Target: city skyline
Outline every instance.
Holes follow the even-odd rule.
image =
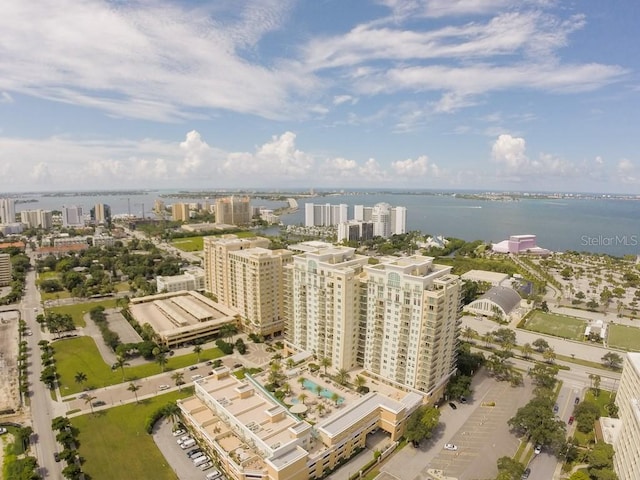
[[[462,189],[634,193],[640,184],[640,165],[633,140],[640,113],[633,107],[639,96],[637,55],[633,55],[637,5],[629,0],[606,6],[591,0],[571,4],[552,0],[391,0],[340,2],[264,1],[199,3],[190,1],[110,2],[97,0],[42,2],[10,2],[0,7],[0,192],[98,190],[114,189],[355,188]]]

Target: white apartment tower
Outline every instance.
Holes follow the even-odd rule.
[[[82,207],[76,206],[62,206],[62,217],[63,227],[81,227],[85,226],[83,214]]]
[[[614,443],[615,456],[613,460],[615,471],[620,480],[636,480],[640,471],[640,353],[627,353],[625,358],[621,377],[615,402],[619,410],[620,428]]]
[[[242,239],[234,235],[225,235],[221,237],[204,237],[205,289],[216,297],[219,302],[239,312],[249,330],[262,335],[272,335],[283,331],[284,325],[283,267],[292,260],[293,252],[286,250],[269,250],[270,240],[261,237]]]
[[[333,246],[319,242],[312,242],[317,247],[293,258],[293,262],[285,267],[287,322],[285,328],[286,340],[298,348],[316,354],[319,358],[326,357],[330,359],[332,367],[336,369],[349,369],[357,365],[359,314],[360,297],[359,290],[359,277],[369,257],[355,254],[355,248]]]
[[[0,198],[0,224],[10,224],[15,223],[15,200],[11,198]]]
[[[334,226],[340,223],[348,221],[348,205],[344,204],[335,205],[327,204],[319,204],[305,203],[305,226],[309,227],[316,226]]]
[[[458,334],[458,317],[461,282],[458,276],[451,274],[451,267],[433,264],[433,258],[419,255],[409,257],[383,259],[379,264],[365,266],[363,278],[363,303],[367,306],[362,310],[361,335],[365,339],[360,351],[360,359],[365,369],[388,380],[432,394],[445,385],[448,378],[455,370],[456,347]]]
[[[6,254],[0,253],[0,286],[7,286],[11,284],[12,278],[12,266],[10,256],[10,254]]]
[[[21,222],[27,226],[27,228],[37,228],[48,229],[52,228],[53,224],[53,216],[51,211],[48,211],[39,209],[37,210],[25,210],[20,212]]]
[[[362,205],[354,205],[354,220],[362,222],[372,222],[374,225],[374,235],[386,238],[395,234],[402,234],[406,233],[406,207],[399,206],[393,207],[386,203],[379,203],[372,207],[365,207]]]

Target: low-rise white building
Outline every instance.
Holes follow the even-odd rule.
[[[522,300],[517,291],[511,288],[502,286],[497,286],[492,288],[483,295],[466,306],[464,310],[481,316],[490,317],[497,315],[506,320],[511,319],[514,314],[516,314]]]
[[[185,290],[190,291],[196,290],[202,292],[205,288],[205,271],[201,268],[193,267],[186,270],[183,274],[172,276],[160,276],[156,277],[157,292],[176,292]]]

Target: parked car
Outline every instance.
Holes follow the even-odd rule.
[[[188,435],[185,435],[176,440],[178,444],[181,444],[192,438]]]
[[[570,416],[569,421],[568,419],[568,424],[571,425],[573,424],[574,420],[574,416]]]
[[[54,452],[54,460],[57,462],[59,462],[61,458],[60,457],[60,456],[58,452]]]
[[[161,385],[159,385],[158,390],[166,390],[172,387],[169,386],[171,385],[163,384]]]
[[[449,406],[454,410],[458,409],[457,408],[457,407],[453,402],[449,402]]]
[[[580,403],[580,399],[579,397],[575,397],[574,404],[576,404]]]
[[[464,397],[460,397],[460,403],[465,404],[467,403],[467,401],[466,397],[462,396]]]
[[[201,465],[200,466],[199,468],[203,471],[205,471],[213,467],[213,462],[209,461]]]
[[[188,369],[191,371],[196,370],[198,367],[195,365],[191,365]]]
[[[537,455],[541,453],[542,449],[542,445],[536,445],[534,449],[534,453]]]
[[[6,434],[9,431],[6,428],[2,427],[0,427],[0,435]]]
[[[202,451],[199,447],[194,449],[193,449],[186,453],[189,458],[193,458],[193,456],[197,454],[202,452]]]
[[[178,430],[174,430],[172,433],[173,436],[176,437],[184,435],[187,432],[183,429],[176,429]]]
[[[200,374],[196,374],[191,377],[193,381],[199,380],[200,379],[204,377]]]
[[[221,477],[221,473],[217,470],[214,470],[212,471],[205,476],[206,480],[215,480]]]
[[[558,413],[559,409],[559,408],[558,404],[555,404],[553,408],[554,415],[556,413]]]
[[[458,449],[458,448],[455,444],[447,443],[444,445],[444,449],[446,450],[453,451],[457,451]]]
[[[526,468],[523,473],[521,477],[524,480],[528,479],[530,475],[531,471],[531,468]]]
[[[92,406],[94,407],[98,407],[106,405],[106,402],[105,402],[101,400],[97,400],[97,401],[92,402]]]
[[[195,453],[191,456],[190,457],[194,462],[201,457],[204,457],[205,455],[205,453],[201,450]]]

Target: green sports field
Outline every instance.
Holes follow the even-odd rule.
[[[623,325],[613,324],[610,325],[607,337],[607,343],[609,347],[622,349],[628,351],[640,351],[640,328]]]
[[[534,312],[527,320],[525,327],[526,330],[574,340],[583,340],[586,326],[586,321],[578,318],[550,313],[538,312]]]
[[[171,244],[176,248],[186,252],[203,251],[203,236],[196,236],[198,237],[179,238],[172,241]]]

